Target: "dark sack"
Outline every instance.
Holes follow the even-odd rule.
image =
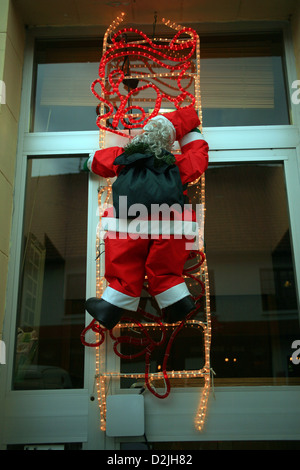
[[[129,155],[123,153],[115,159],[114,164],[124,166],[112,186],[113,196],[113,204],[117,218],[120,214],[120,205],[119,196],[127,196],[127,208],[136,203],[142,204],[147,207],[148,213],[153,215],[153,211],[152,204],[167,204],[170,206],[174,204],[179,204],[183,209],[184,203],[183,187],[178,167],[174,164],[169,164],[157,159],[152,155],[141,153],[136,153]],[[122,209],[121,214],[122,217],[127,216]]]

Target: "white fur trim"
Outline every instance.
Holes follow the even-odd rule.
[[[102,296],[102,299],[114,305],[124,309],[132,311],[136,311],[137,310],[140,298],[138,297],[132,297],[118,291],[108,286],[105,290]]]
[[[87,162],[87,166],[90,171],[92,171],[91,168],[91,167],[95,153],[94,151],[93,153],[91,153],[89,154],[89,158]]]
[[[190,295],[190,293],[185,283],[186,282],[184,282],[172,287],[161,293],[155,296],[155,298],[160,308],[165,308],[171,305],[185,297]]]
[[[197,132],[190,132],[184,136],[180,141],[180,146],[182,147],[186,145],[191,142],[198,140],[204,140],[204,139],[201,133]]]

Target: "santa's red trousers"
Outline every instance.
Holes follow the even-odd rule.
[[[171,234],[167,238],[159,235],[155,239],[149,235],[142,238],[133,239],[130,235],[107,232],[105,238],[105,277],[109,285],[104,292],[102,298],[110,303],[129,310],[137,310],[140,297],[146,275],[148,280],[149,292],[157,301],[160,308],[164,308],[190,294],[183,278],[183,269],[189,253],[187,237],[175,238]]]

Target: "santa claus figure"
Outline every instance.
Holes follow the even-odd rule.
[[[112,187],[113,197],[113,207],[103,215],[102,221],[107,231],[105,237],[105,277],[108,283],[101,298],[92,297],[86,301],[86,310],[105,328],[112,329],[128,311],[134,311],[138,309],[142,289],[147,276],[148,291],[155,299],[162,312],[163,320],[170,323],[182,320],[195,308],[195,304],[183,278],[183,270],[190,251],[191,243],[187,243],[194,234],[195,214],[191,210],[185,195],[188,183],[193,182],[205,172],[208,164],[208,145],[199,130],[200,121],[194,107],[189,106],[153,118],[146,124],[140,134],[136,136],[124,147],[112,147],[96,151],[89,159],[88,166],[93,173],[108,178],[117,177]],[[173,155],[171,151],[175,141],[179,142],[182,153]],[[165,219],[166,213],[169,218],[166,231]]]

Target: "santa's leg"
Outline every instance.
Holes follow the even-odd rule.
[[[132,239],[129,235],[124,239],[117,234],[111,234],[108,232],[105,238],[105,277],[109,285],[105,290],[101,299],[93,297],[86,301],[86,310],[103,326],[108,329],[112,329],[120,320],[122,316],[130,311],[136,311],[138,307],[145,276],[145,261],[147,256],[149,240],[145,239]]]
[[[150,292],[155,298],[159,306],[163,311],[164,315],[164,320],[169,323],[177,322],[185,318],[190,312],[196,308],[194,300],[192,298],[182,275],[185,263],[187,259],[189,252],[186,247],[187,241],[184,237],[175,239],[171,235],[169,239],[163,239],[161,236],[160,239],[151,241],[149,253],[146,263],[146,272],[148,277]]]

